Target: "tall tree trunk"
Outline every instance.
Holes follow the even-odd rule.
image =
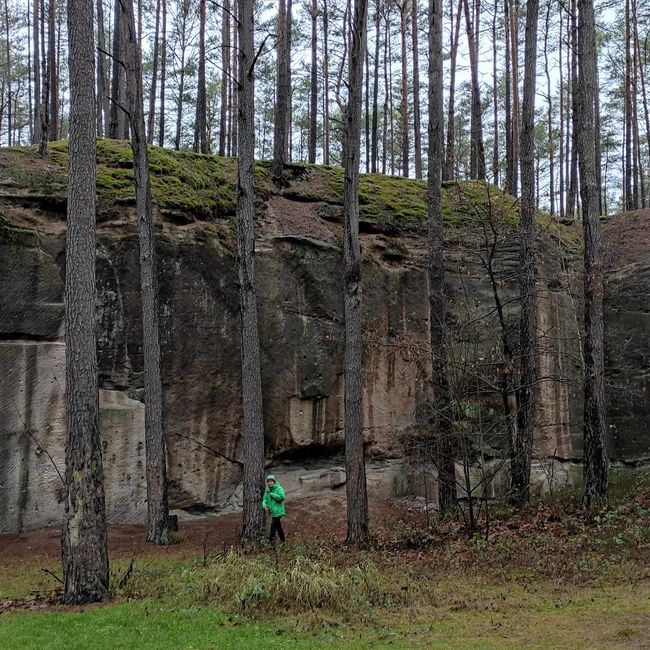
[[[70,123],[65,286],[66,395],[66,426],[65,463],[66,494],[62,541],[62,561],[64,580],[64,603],[76,605],[105,600],[109,597],[109,574],[101,441],[98,423],[98,378],[95,331],[95,305],[96,299],[95,272],[96,138],[95,56],[93,0],[69,0],[67,10],[70,83]]]
[[[499,130],[498,123],[499,119],[498,106],[498,91],[497,56],[498,52],[497,47],[497,24],[498,6],[499,0],[495,0],[492,27],[493,52],[492,50],[493,74],[493,117],[494,123],[493,130],[494,138],[493,151],[492,168],[493,184],[498,187],[499,185]]]
[[[443,180],[449,180],[454,178],[456,165],[455,146],[455,84],[457,53],[460,34],[460,29],[463,4],[463,0],[458,0],[458,7],[456,16],[454,29],[452,33],[450,47],[450,74],[448,107],[447,130],[446,152],[445,157],[445,164],[443,168]],[[453,18],[453,0],[450,0],[450,17]]]
[[[33,0],[33,49],[33,62],[34,94],[34,111],[33,116],[34,126],[33,131],[32,144],[36,144],[40,143],[42,136],[42,123],[43,119],[42,114],[41,77],[40,40],[39,38],[40,34],[39,30],[41,17],[40,16],[40,0]]]
[[[632,58],[633,69],[632,76],[633,136],[633,167],[635,191],[635,205],[636,209],[645,207],[645,193],[641,153],[639,131],[638,108],[638,80],[639,58],[636,35],[637,31],[636,0],[632,0],[631,4],[632,20],[632,30],[633,34],[632,49],[633,53]]]
[[[323,78],[324,82],[323,95],[323,161],[325,165],[330,165],[330,140],[329,107],[329,53],[328,30],[328,24],[329,18],[327,1],[323,1]]]
[[[221,61],[221,79],[220,102],[220,124],[218,154],[222,157],[226,155],[226,144],[228,128],[228,120],[229,108],[228,103],[230,78],[229,74],[230,66],[230,0],[224,0],[222,16],[222,38]]]
[[[549,185],[550,215],[555,217],[555,178],[554,155],[553,113],[552,110],[552,90],[548,56],[548,37],[550,29],[550,15],[552,4],[550,1],[547,6],[545,30],[544,31],[544,59],[545,63],[544,67],[547,83],[547,134],[549,165]],[[539,184],[537,188],[539,193]]]
[[[238,94],[236,90],[238,82],[238,31],[235,24],[233,25],[233,43],[232,62],[231,69],[232,73],[231,86],[232,101],[231,108],[231,123],[230,146],[231,155],[236,157],[238,152]],[[233,0],[233,15],[237,15],[238,7],[238,0]]]
[[[99,137],[104,137],[108,125],[110,108],[108,96],[107,73],[106,44],[104,20],[103,5],[103,0],[97,0],[97,23],[98,27],[97,31],[98,35],[97,70],[97,133]]]
[[[606,429],[604,374],[603,284],[602,247],[598,206],[600,193],[596,183],[594,141],[594,115],[597,56],[593,0],[579,0],[580,21],[579,40],[580,77],[579,86],[579,135],[578,139],[584,242],[584,264],[585,328],[584,347],[585,369],[584,404],[584,448],[583,467],[585,504],[589,506],[606,497],[608,465],[605,437]]]
[[[290,82],[289,77],[289,35],[288,30],[290,26],[287,7],[287,0],[279,0],[279,5],[277,23],[278,40],[277,51],[277,70],[276,107],[274,121],[274,141],[273,176],[277,179],[281,179],[287,160],[287,118],[289,111]]]
[[[563,49],[562,34],[563,36],[563,24],[564,8],[560,7],[560,14],[559,39],[558,49],[559,55],[559,85],[560,89],[559,98],[560,103],[559,108],[559,159],[558,163],[559,167],[559,190],[558,194],[559,202],[559,216],[563,218],[565,214],[564,207],[565,186],[564,179],[564,96],[563,65],[562,57]]]
[[[600,85],[599,80],[598,65],[596,65],[595,114],[595,125],[596,137],[594,142],[595,150],[596,178],[599,191],[599,214],[607,214],[603,209],[604,203],[602,188],[602,157],[601,134],[600,96]]]
[[[123,31],[122,26],[122,18],[119,0],[115,0],[114,5],[112,44],[112,67],[111,90],[111,104],[108,128],[108,137],[114,139],[120,138],[123,131],[123,126],[122,122],[124,118],[123,112],[119,107],[119,102],[122,95],[121,89],[123,72],[121,64],[122,58],[122,45],[121,43]]]
[[[365,167],[366,173],[370,173],[370,96],[369,83],[370,77],[369,54],[369,49],[366,45],[365,60],[365,70],[364,74],[365,92],[365,112],[364,116],[365,122]]]
[[[147,119],[147,143],[152,144],[154,140],[155,110],[156,110],[156,97],[158,77],[158,71],[160,44],[160,36],[161,0],[157,0],[156,7],[155,25],[152,68],[150,92],[149,97],[149,109]]]
[[[431,347],[432,353],[432,379],[434,387],[434,405],[437,446],[435,461],[438,472],[439,509],[443,515],[453,512],[457,505],[451,400],[447,374],[446,318],[446,300],[444,284],[444,234],[441,204],[441,187],[444,152],[443,147],[444,131],[442,31],[443,13],[442,0],[429,0],[429,54],[428,74],[429,78],[428,163],[427,207],[428,211],[428,267]]]
[[[476,4],[476,16],[474,20],[470,14],[469,4],[468,0],[463,0],[466,24],[471,73],[471,142],[470,165],[470,175],[471,179],[485,180],[485,162],[482,126],[482,111],[480,95],[478,60],[478,48],[477,33],[478,25],[474,21],[478,22],[479,8]]]
[[[521,139],[520,147],[521,157],[521,204],[519,256],[519,286],[521,303],[520,324],[520,384],[518,400],[518,424],[511,450],[512,498],[520,506],[530,501],[530,476],[532,455],[535,410],[534,389],[536,378],[536,316],[537,306],[535,282],[536,267],[535,254],[535,222],[536,206],[535,183],[535,152],[534,141],[537,43],[537,29],[539,5],[538,0],[528,0],[526,15],[525,60]]]
[[[254,0],[238,0],[239,57],[238,110],[239,127],[237,197],[237,248],[241,326],[241,343],[244,465],[243,470],[243,518],[242,541],[246,543],[258,537],[263,526],[262,495],[264,480],[264,441],[260,351],[257,318],[255,271],[254,214],[254,143],[255,134],[254,117],[254,25],[253,16]]]
[[[407,33],[407,22],[408,0],[396,0],[400,14],[401,60],[401,106],[400,110],[401,118],[401,141],[402,159],[401,163],[403,176],[409,177],[409,126],[408,87]]]
[[[414,159],[415,175],[416,179],[422,179],[422,162],[421,139],[420,94],[419,65],[418,38],[418,0],[412,0],[412,31],[413,85],[413,109],[414,131]]]
[[[42,118],[41,129],[41,140],[39,146],[39,156],[44,157],[47,152],[49,137],[49,98],[50,88],[49,79],[50,79],[48,66],[49,64],[49,59],[46,53],[45,22],[45,0],[41,0],[40,5],[41,24],[40,29],[41,55],[42,77],[42,90],[41,113]]]
[[[164,146],[165,138],[165,107],[166,85],[167,44],[167,0],[161,0],[162,8],[161,49],[160,64],[161,68],[160,81],[160,107],[159,130],[158,144],[160,147]]]
[[[12,129],[13,125],[12,114],[12,103],[13,99],[12,94],[12,61],[10,43],[10,30],[9,13],[8,0],[5,0],[4,5],[5,29],[5,62],[6,74],[7,96],[7,138],[8,146],[12,147]]]
[[[344,264],[345,366],[344,415],[347,510],[347,543],[353,545],[365,544],[368,539],[368,506],[363,442],[362,371],[362,331],[361,254],[359,242],[359,178],[360,130],[364,51],[366,43],[367,0],[355,0],[348,69],[348,100],[344,118],[343,150],[344,168],[343,210],[344,218]]]
[[[59,80],[57,68],[56,45],[56,0],[49,0],[48,27],[48,61],[49,83],[49,118],[48,122],[49,132],[49,140],[54,141],[58,139],[59,135]]]
[[[624,206],[625,210],[631,210],[635,209],[634,202],[634,196],[632,168],[632,101],[631,78],[630,35],[630,0],[625,0],[625,83],[624,94],[625,106],[624,110],[625,118],[625,142],[624,146],[625,154],[624,158],[625,162],[624,169]]]
[[[380,41],[380,20],[381,16],[380,9],[380,4],[381,0],[376,0],[375,9],[375,45],[374,58],[373,81],[373,106],[372,110],[371,147],[371,173],[378,173],[378,103],[379,81],[379,63]]]
[[[640,66],[639,71],[639,75],[642,94],[642,99],[644,116],[646,133],[646,143],[648,150],[648,164],[650,167],[650,113],[648,107],[648,103],[646,91],[644,68],[644,64],[647,64],[647,53],[643,61]],[[638,27],[635,21],[635,37],[637,48],[640,53],[638,33]],[[650,193],[647,198],[646,204],[650,203]],[[606,210],[601,210],[601,214],[606,212]],[[647,42],[647,37],[646,38],[646,44]]]
[[[309,132],[308,155],[308,161],[312,164],[316,162],[317,131],[318,91],[317,45],[317,23],[318,11],[317,0],[311,0],[311,50],[310,73],[310,111]]]
[[[511,194],[516,196],[518,192],[519,169],[520,153],[520,110],[519,87],[519,47],[518,36],[519,32],[518,28],[519,6],[518,0],[509,0],[510,4],[509,14],[510,26],[511,63],[512,71],[512,158],[512,169],[511,186],[507,189]]]
[[[206,59],[205,42],[206,18],[206,0],[199,0],[199,51],[196,108],[194,139],[193,148],[195,152],[208,153],[207,128],[207,111],[206,88],[205,59]]]
[[[578,71],[577,52],[578,48],[577,5],[577,0],[571,0],[571,78],[572,94],[571,92],[572,105],[571,116],[572,120],[571,143],[571,156],[566,158],[570,162],[569,185],[569,193],[567,203],[567,210],[568,216],[574,218],[577,209],[578,195],[578,154],[577,141],[579,128],[577,124],[578,120],[578,98],[579,94],[578,83]]]
[[[187,33],[187,24],[190,8],[190,4],[189,0],[181,0],[182,4],[182,12],[181,23],[179,27],[180,33],[180,72],[177,107],[176,122],[176,131],[174,141],[174,147],[177,152],[180,148],[182,120],[184,101],[185,87],[186,65]]]
[[[506,166],[505,191],[511,194],[514,194],[515,180],[515,169],[514,165],[512,108],[511,71],[511,48],[510,43],[511,39],[510,24],[510,0],[504,0],[504,21],[505,43],[505,120],[504,124],[506,157]]]
[[[166,452],[163,425],[163,411],[160,360],[158,285],[156,268],[154,226],[144,114],[141,54],[139,40],[137,36],[132,0],[120,0],[125,28],[124,46],[126,74],[126,92],[130,121],[131,143],[133,154],[136,202],[140,255],[144,376],[146,476],[147,487],[148,525],[147,541],[159,544],[169,544]]]

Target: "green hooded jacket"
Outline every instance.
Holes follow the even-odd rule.
[[[285,506],[284,502],[285,496],[285,491],[276,481],[272,488],[267,487],[265,491],[262,504],[263,508],[268,508],[271,517],[283,517],[285,514]]]

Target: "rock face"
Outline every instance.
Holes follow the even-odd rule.
[[[342,375],[343,324],[340,235],[336,204],[269,196],[259,211],[257,253],[258,293],[267,457],[269,464],[281,464],[298,494],[341,486],[345,479],[335,461],[343,450]],[[172,507],[194,514],[238,507],[241,496],[239,333],[236,276],[229,220],[172,224],[165,219],[157,239],[160,298],[164,415]],[[39,219],[39,233],[14,227],[25,215],[6,198],[0,208],[6,220],[0,231],[0,366],[3,370],[0,397],[0,533],[58,524],[62,515],[65,368],[63,330],[64,235],[60,212],[45,200],[28,210]],[[373,227],[362,236],[365,344],[364,371],[364,434],[373,468],[370,483],[378,494],[418,489],[402,463],[410,435],[425,423],[432,393],[427,379],[429,323],[423,230],[395,233]],[[99,223],[97,250],[97,325],[100,374],[100,412],[108,517],[111,522],[143,521],[146,511],[140,296],[137,235],[130,207],[123,207],[120,218]],[[504,467],[505,432],[499,420],[503,403],[490,368],[500,356],[502,331],[494,301],[497,290],[509,336],[517,326],[517,246],[510,229],[500,226],[493,259],[485,266],[490,245],[484,229],[461,224],[451,230],[447,260],[452,360],[466,382],[472,368],[481,368],[481,400],[475,399],[475,386],[456,386],[456,396],[473,435],[492,464]],[[535,467],[539,481],[556,474],[553,463],[580,458],[581,412],[575,286],[575,253],[546,236],[540,237],[539,322],[544,334],[538,357],[542,376],[538,391]],[[610,377],[621,367],[627,386],[648,390],[647,305],[618,321],[619,315],[639,294],[634,284],[650,278],[647,265],[609,284],[608,327],[636,328],[642,350],[633,351],[615,334],[610,353]],[[642,457],[649,449],[647,391],[643,407],[625,410],[626,400],[613,396],[610,407],[614,427],[613,457],[629,460]],[[621,366],[611,364],[613,354]]]

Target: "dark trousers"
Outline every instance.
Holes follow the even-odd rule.
[[[269,540],[272,543],[274,540],[277,532],[280,539],[281,543],[285,543],[285,537],[281,521],[281,517],[272,517]]]

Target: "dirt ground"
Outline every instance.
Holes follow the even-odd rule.
[[[205,548],[208,552],[221,551],[225,547],[238,546],[241,524],[241,512],[180,521],[178,541],[168,547],[157,547],[146,542],[146,526],[142,524],[110,525],[108,530],[109,552],[111,557],[138,557],[155,555],[180,556],[202,554]],[[282,523],[289,543],[303,543],[317,540],[337,542],[344,541],[346,529],[345,495],[342,493],[303,499],[287,505],[287,515]],[[40,560],[58,558],[60,551],[60,528],[47,528],[23,533],[0,535],[0,565],[24,561],[36,562]],[[425,524],[425,513],[407,510],[389,501],[370,500],[370,513],[373,533],[383,537],[397,534],[404,529]]]

